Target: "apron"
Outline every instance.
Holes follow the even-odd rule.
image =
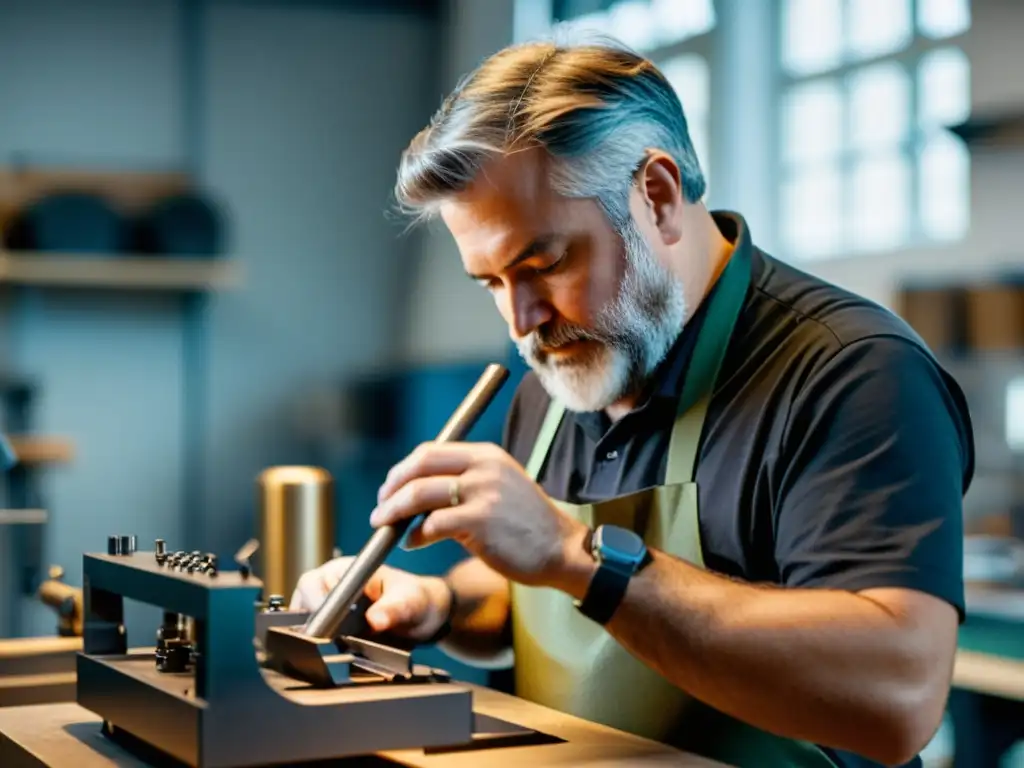
[[[736,720],[692,698],[628,652],[601,626],[579,613],[571,596],[557,590],[512,584],[512,616],[516,695],[538,704],[651,739],[741,768],[787,766],[834,768],[834,763],[815,745],[779,737]],[[750,252],[744,247],[734,252],[710,299],[707,315],[693,351],[670,440],[664,485],[593,504],[577,505],[554,501],[562,509],[591,528],[609,523],[635,531],[650,546],[704,568],[698,517],[698,491],[694,472],[708,402],[750,281]],[[525,471],[536,481],[566,408],[552,400]]]

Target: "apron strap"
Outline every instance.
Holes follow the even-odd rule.
[[[536,482],[538,478],[565,411],[565,405],[553,398],[550,403],[543,422],[533,447],[531,455],[525,469],[527,474]]]
[[[698,449],[699,448],[710,396],[705,396],[675,420],[670,440],[664,482],[665,486],[692,482],[695,478]]]

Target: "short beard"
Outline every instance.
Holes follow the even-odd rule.
[[[681,332],[688,312],[682,282],[659,263],[631,217],[620,229],[625,251],[626,273],[617,298],[599,313],[592,328],[563,324],[541,327],[517,343],[520,354],[535,372],[548,393],[572,411],[586,412],[603,410],[624,397],[638,392],[646,384]],[[563,361],[553,358],[544,352],[574,341],[590,341],[595,348],[585,356]]]

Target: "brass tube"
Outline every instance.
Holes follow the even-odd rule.
[[[261,545],[254,558],[256,573],[264,583],[264,600],[273,595],[282,595],[286,601],[290,598],[301,575],[323,564],[332,557],[335,545],[334,486],[331,475],[323,468],[299,466],[278,466],[265,469],[258,477],[257,534]]]

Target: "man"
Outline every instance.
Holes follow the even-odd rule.
[[[426,642],[440,640],[453,655],[501,664],[514,651],[517,695],[734,764],[765,766],[915,764],[943,717],[963,605],[961,506],[974,469],[971,425],[962,394],[911,330],[886,310],[775,260],[755,247],[741,215],[707,211],[701,201],[705,185],[678,97],[653,64],[612,44],[537,43],[500,51],[464,80],[403,155],[396,191],[402,204],[419,218],[438,215],[455,238],[466,272],[491,294],[531,370],[516,391],[503,445],[426,444],[392,469],[381,488],[374,526],[430,511],[408,542],[418,547],[449,537],[473,555],[444,579],[419,577],[384,567],[368,585],[370,626]],[[314,608],[349,562],[340,559],[304,576],[292,602],[298,608]]]

